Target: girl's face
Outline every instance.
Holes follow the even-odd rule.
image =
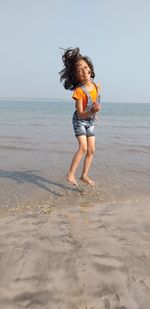
[[[87,63],[83,60],[79,60],[76,65],[76,76],[79,81],[79,82],[84,83],[85,83],[90,80],[91,76],[91,71]]]

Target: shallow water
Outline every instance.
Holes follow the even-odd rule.
[[[71,119],[74,108],[73,102],[41,101],[16,101],[0,100],[0,160],[1,164],[0,173],[0,178],[1,192],[0,196],[1,206],[26,203],[27,202],[37,202],[67,198],[71,194],[73,200],[83,195],[85,201],[89,199],[102,202],[111,201],[149,199],[149,190],[150,176],[149,165],[150,143],[150,104],[103,103],[102,111],[99,115],[96,125],[96,151],[93,163],[90,172],[91,177],[95,179],[97,184],[95,188],[90,188],[84,185],[79,180],[79,188],[74,188],[65,181],[65,177],[73,155],[76,150],[77,144],[72,128]],[[81,163],[77,172],[77,179],[79,176],[82,168]]]

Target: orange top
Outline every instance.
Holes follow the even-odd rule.
[[[85,111],[87,105],[88,99],[88,98],[86,94],[82,88],[81,87],[77,87],[74,91],[72,97],[75,100],[82,100],[83,107],[83,111]],[[96,102],[97,98],[98,92],[97,86],[93,83],[94,86],[92,91],[88,91],[90,95],[93,102]]]

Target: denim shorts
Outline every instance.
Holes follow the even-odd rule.
[[[73,115],[72,121],[73,127],[75,134],[76,137],[83,135],[87,136],[88,137],[95,136],[94,129],[95,125],[93,124],[95,124],[95,120],[93,118],[79,119],[76,112]]]

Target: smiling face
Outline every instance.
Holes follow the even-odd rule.
[[[84,83],[88,82],[91,78],[91,71],[87,63],[83,60],[79,60],[76,65],[76,76],[78,80],[80,83]]]

